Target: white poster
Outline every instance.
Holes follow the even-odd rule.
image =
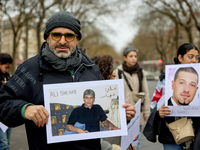
[[[121,141],[121,146],[122,150],[126,150],[129,146],[129,145],[133,143],[136,144],[138,144],[134,142],[134,140],[136,137],[137,135],[138,137],[140,130],[139,132],[140,128],[140,116],[141,104],[141,100],[139,100],[135,105],[136,112],[135,117],[131,119],[130,123],[127,125],[128,131],[128,135],[124,136],[122,136]],[[135,141],[138,142],[138,141],[139,140]]]
[[[59,84],[49,84],[43,86],[44,92],[45,107],[50,114],[46,127],[47,135],[47,142],[50,143],[88,139],[108,137],[116,136],[127,135],[127,130],[125,108],[123,108],[124,100],[124,91],[123,82],[122,78],[117,80],[108,80],[84,82],[67,83]],[[85,108],[87,104],[89,106],[91,103],[89,102],[92,98],[92,107]],[[86,94],[88,91],[94,93],[91,97],[91,94]],[[95,111],[92,114],[91,111]],[[97,117],[99,120],[95,120]],[[100,123],[103,121],[105,123]],[[108,122],[110,124],[105,124]],[[101,115],[98,113],[101,112]],[[90,97],[86,97],[89,95]],[[95,110],[98,109],[98,111]]]
[[[195,63],[196,64],[187,64],[171,65],[167,65],[166,68],[165,81],[165,105],[170,107],[171,113],[172,114],[168,116],[199,116],[200,112],[200,108],[199,87],[199,75],[200,65]]]

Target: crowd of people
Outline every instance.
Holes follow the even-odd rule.
[[[8,73],[12,63],[12,57],[8,54],[0,53],[0,77],[1,81],[0,96],[0,122],[9,127],[4,133],[0,127],[0,150],[9,150],[9,141],[11,133],[11,128],[25,124],[29,150],[60,150],[68,148],[78,150],[120,150],[121,141],[121,137],[100,138],[48,144],[46,134],[46,126],[50,114],[44,106],[43,84],[65,83],[117,79],[123,79],[125,104],[123,104],[126,114],[126,118],[127,124],[133,119],[136,113],[134,105],[141,99],[140,124],[140,132],[142,132],[142,126],[144,126],[144,134],[149,141],[155,142],[158,135],[159,142],[163,144],[164,150],[197,150],[199,147],[199,142],[197,142],[200,136],[199,117],[189,117],[192,119],[195,138],[181,144],[177,144],[166,124],[180,119],[183,117],[165,117],[171,113],[169,106],[164,105],[165,97],[165,92],[158,99],[158,104],[150,108],[150,99],[146,76],[144,71],[138,63],[137,56],[139,52],[134,46],[129,46],[124,49],[123,54],[124,61],[116,68],[113,67],[113,60],[112,56],[106,54],[101,56],[96,56],[89,58],[78,48],[78,44],[82,37],[81,30],[81,23],[73,14],[67,11],[60,11],[51,16],[46,23],[46,27],[44,33],[44,42],[41,47],[39,54],[23,62],[16,70],[12,77]],[[100,130],[99,123],[102,122],[108,126],[110,130],[117,130],[118,128],[110,122],[100,105],[94,104],[95,96],[95,92],[88,88],[83,95],[83,104],[72,112],[65,129],[71,132],[82,133],[95,132]],[[194,44],[186,43],[179,47],[177,55],[174,59],[175,64],[183,64],[198,63],[199,59],[199,50]],[[196,84],[198,84],[198,74],[194,74],[189,67],[189,70],[181,70],[177,73],[176,77],[172,83],[174,92],[181,88],[177,84],[179,78],[192,72],[192,78],[193,88],[197,91]],[[186,100],[173,94],[169,101],[170,105],[187,105],[193,100],[192,96]],[[141,144],[140,139],[136,139],[140,142],[136,145],[131,145],[126,149],[130,150],[135,149],[140,150]],[[161,83],[164,89],[165,83],[165,75],[163,72],[157,86]],[[84,129],[81,129],[75,126],[76,122],[85,124]],[[92,125],[90,120],[95,120],[96,123]],[[99,114],[97,117],[92,114]],[[89,118],[86,122],[85,118]]]

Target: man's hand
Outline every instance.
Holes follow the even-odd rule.
[[[148,117],[144,117],[145,122],[149,121],[148,120]]]
[[[2,85],[6,83],[8,81],[1,81],[2,83]]]
[[[171,111],[168,106],[162,106],[159,110],[159,116],[162,118],[166,117],[164,116],[166,115],[170,115],[171,113]]]
[[[68,124],[66,126],[66,130],[79,133],[89,133],[89,131],[88,130],[84,130],[76,127],[74,125]]]
[[[133,117],[134,119],[134,117],[136,113],[135,106],[131,104],[123,104],[123,108],[124,107],[126,111],[126,115],[127,121],[131,120]]]
[[[119,130],[119,128],[112,124],[109,120],[106,120],[103,122],[105,126],[107,126],[109,130]]]
[[[77,133],[81,134],[79,133],[89,133],[89,131],[87,130],[78,129],[77,132]]]
[[[41,127],[42,127],[49,122],[48,121],[49,114],[48,112],[43,105],[28,105],[25,109],[24,114],[26,118],[33,121],[36,125],[36,126]]]

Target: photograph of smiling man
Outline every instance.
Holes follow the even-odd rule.
[[[166,102],[167,106],[191,106],[191,102],[195,99],[195,95],[197,94],[198,86],[198,74],[194,67],[188,66],[186,67],[181,67],[176,70],[172,80],[171,81],[171,85],[172,93],[171,97],[167,98],[165,104]],[[168,84],[170,82],[169,80]],[[169,86],[168,88],[170,88]]]

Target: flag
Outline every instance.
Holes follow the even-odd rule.
[[[157,84],[154,92],[151,100],[150,107],[152,109],[156,106],[161,97],[165,94],[165,80],[164,78],[161,82],[160,79]]]

